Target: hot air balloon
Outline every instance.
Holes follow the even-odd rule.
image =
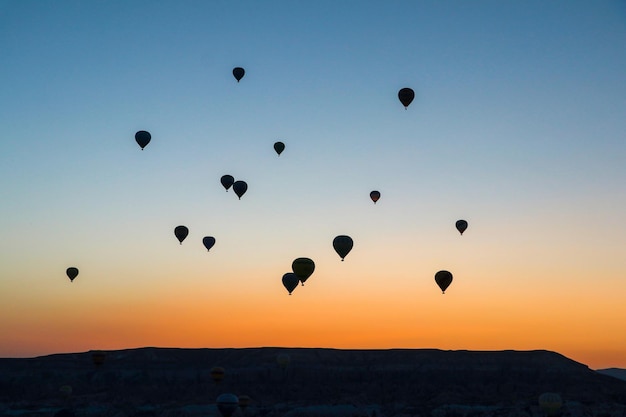
[[[562,401],[561,396],[557,393],[549,392],[545,392],[540,395],[538,401],[540,407],[545,414],[549,416],[557,415],[562,407]]]
[[[381,195],[380,192],[375,190],[376,191],[371,191],[370,196],[371,200],[375,203],[379,200]]]
[[[400,101],[405,107],[406,110],[410,104],[413,100],[415,95],[414,91],[410,88],[401,88],[398,93],[398,97]]]
[[[296,258],[292,263],[292,269],[303,285],[306,280],[311,276],[315,269],[314,261],[308,258]]]
[[[239,405],[239,400],[237,396],[233,394],[225,393],[227,394],[222,394],[217,398],[216,402],[218,409],[223,417],[231,417],[232,415],[237,409]]]
[[[239,198],[240,199],[245,193],[246,192],[248,187],[246,182],[240,180],[233,183],[232,187],[235,193]]]
[[[453,276],[450,272],[445,270],[440,270],[442,271],[438,271],[435,275],[435,280],[438,285],[442,291],[442,293],[445,293],[445,291],[449,286],[453,280]]]
[[[246,408],[248,407],[251,402],[251,398],[247,395],[240,395],[238,398],[238,404],[241,409],[242,413],[246,414],[245,413]]]
[[[217,367],[213,367],[210,371],[210,375],[213,380],[216,384],[222,381],[224,377],[225,373],[225,371],[223,367],[215,366]]]
[[[91,357],[92,355],[92,360],[93,364],[97,367],[100,367],[104,363],[106,356],[105,352],[101,351],[93,351]]]
[[[187,236],[188,236],[189,231],[187,227],[186,226],[180,225],[181,226],[177,226],[174,230],[174,233],[176,237],[179,241],[182,246],[183,239],[184,241]]]
[[[203,245],[206,247],[207,251],[211,251],[210,250],[214,245],[216,241],[214,237],[210,236],[207,236],[203,238]]]
[[[459,220],[455,222],[456,229],[460,232],[461,236],[465,230],[466,230],[468,226],[468,222],[464,220]]]
[[[275,151],[279,155],[283,152],[285,148],[285,144],[283,142],[277,141],[279,142],[275,142],[273,146]]]
[[[220,180],[221,183],[226,190],[227,191],[233,185],[234,181],[234,177],[230,175],[223,175]]]
[[[136,132],[135,137],[136,143],[140,146],[142,150],[147,146],[151,139],[151,135],[149,132],[141,130],[141,131]]]
[[[74,267],[69,267],[68,269],[67,267],[66,273],[69,278],[71,282],[78,276],[79,272],[78,268]]]
[[[245,70],[243,68],[239,67],[235,67],[232,72],[238,83],[242,78],[243,78],[245,74]]]
[[[348,236],[344,235],[340,235],[335,237],[333,241],[333,246],[338,255],[340,256],[342,261],[343,261],[346,255],[352,250],[353,246],[353,240]]]
[[[282,282],[284,286],[288,291],[290,296],[292,292],[295,288],[296,288],[300,280],[296,274],[291,272],[292,273],[285,273],[282,278]]]

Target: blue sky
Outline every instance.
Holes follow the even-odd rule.
[[[27,305],[39,302],[24,289],[40,286],[74,263],[113,278],[112,291],[123,291],[127,273],[137,282],[167,282],[167,273],[184,265],[192,276],[205,267],[200,239],[209,233],[217,238],[212,276],[244,275],[254,265],[260,276],[282,275],[291,257],[333,258],[331,240],[337,234],[351,234],[372,275],[398,275],[400,287],[423,276],[432,285],[432,274],[447,265],[472,267],[479,287],[488,288],[497,276],[511,276],[512,286],[547,285],[550,290],[579,281],[578,294],[562,302],[572,304],[603,277],[616,296],[624,294],[626,226],[621,220],[626,206],[626,7],[622,1],[427,2],[407,1],[229,2],[0,1],[0,79],[2,83],[0,106],[0,225],[3,237],[0,248],[0,292]],[[175,259],[172,254],[173,227],[186,223],[198,248]],[[241,201],[223,191],[218,179],[225,173],[247,181],[250,188]],[[453,225],[458,218],[468,219],[475,241],[460,249]],[[412,86],[417,96],[406,111],[396,98],[398,89]],[[132,138],[137,130],[150,130],[153,140],[142,152]],[[236,65],[246,68],[246,76],[237,84],[231,72]],[[375,207],[368,197],[372,189],[381,190],[382,198]],[[279,158],[271,146],[279,139],[287,146]],[[375,284],[363,297],[378,298]],[[20,322],[15,313],[5,326]],[[626,320],[623,308],[616,315]]]

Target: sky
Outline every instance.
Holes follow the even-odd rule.
[[[0,0],[0,357],[28,357],[57,353],[153,346],[198,348],[278,346],[371,349],[403,348],[553,350],[593,368],[626,367],[626,5],[621,1],[334,1],[69,1]],[[299,256],[313,259],[315,273],[290,296],[280,280]],[[342,262],[331,244],[336,235],[351,235],[355,246]],[[219,183],[225,173],[249,184],[241,199]],[[455,278],[444,295],[433,280],[438,270],[449,270]],[[396,93],[405,86],[414,89],[416,98],[405,110]],[[136,131],[148,130],[153,138],[143,152],[133,138]],[[178,224],[189,227],[189,235],[180,245],[173,232]],[[470,225],[462,236],[454,226],[457,219],[466,219]],[[231,72],[238,65],[247,71],[238,84]],[[64,272],[74,266],[81,272],[72,283]],[[217,239],[209,252],[201,243],[205,235]],[[272,147],[277,140],[287,145],[280,157]],[[374,205],[368,193],[378,189],[382,198]]]

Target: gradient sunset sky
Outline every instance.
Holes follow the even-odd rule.
[[[0,357],[26,357],[62,352],[139,347],[240,347],[423,348],[489,350],[551,349],[595,368],[626,366],[626,4],[622,1],[335,1],[0,1]],[[316,272],[289,296],[280,279],[298,256],[315,260]],[[224,173],[248,182],[249,189],[240,201],[219,184]],[[345,234],[354,238],[354,248],[343,263],[332,248],[333,237]],[[433,279],[441,269],[452,271],[455,280],[443,296]],[[417,97],[405,111],[396,94],[404,87],[414,88]],[[153,140],[142,152],[133,137],[137,130],[149,130]],[[177,225],[189,226],[190,234],[181,246],[172,232]],[[231,74],[233,66],[245,67],[246,75],[238,84]],[[216,243],[209,253],[202,245],[203,236],[215,236]],[[462,237],[453,226],[459,218],[470,224]],[[64,273],[70,265],[80,269],[73,283]],[[279,157],[272,146],[278,139],[287,145]],[[373,189],[382,192],[377,205],[368,196]]]

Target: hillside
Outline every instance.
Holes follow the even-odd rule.
[[[376,410],[385,415],[401,409],[404,414],[425,415],[442,406],[452,404],[497,409],[519,409],[530,415],[536,409],[538,394],[549,391],[558,392],[566,403],[582,407],[626,403],[626,382],[594,372],[584,365],[550,351],[473,351],[409,350],[347,350],[290,348],[190,349],[142,348],[107,352],[102,366],[94,366],[91,352],[54,355],[24,359],[0,359],[0,413],[18,415],[17,410],[31,410],[31,415],[44,415],[62,407],[71,407],[85,414],[114,415],[135,415],[141,409],[145,415],[170,415],[175,409],[179,416],[206,415],[215,412],[213,405],[216,397],[225,392],[250,396],[253,401],[246,415],[279,415],[299,407],[346,404],[361,410]],[[217,384],[211,377],[211,368],[216,366],[225,368],[225,378]],[[60,391],[62,385],[70,385],[74,391],[66,399]],[[289,363],[281,367],[276,359],[282,354],[288,354]]]
[[[608,375],[622,380],[626,381],[626,369],[616,368],[609,368],[605,369],[599,369],[596,371],[604,375]]]

